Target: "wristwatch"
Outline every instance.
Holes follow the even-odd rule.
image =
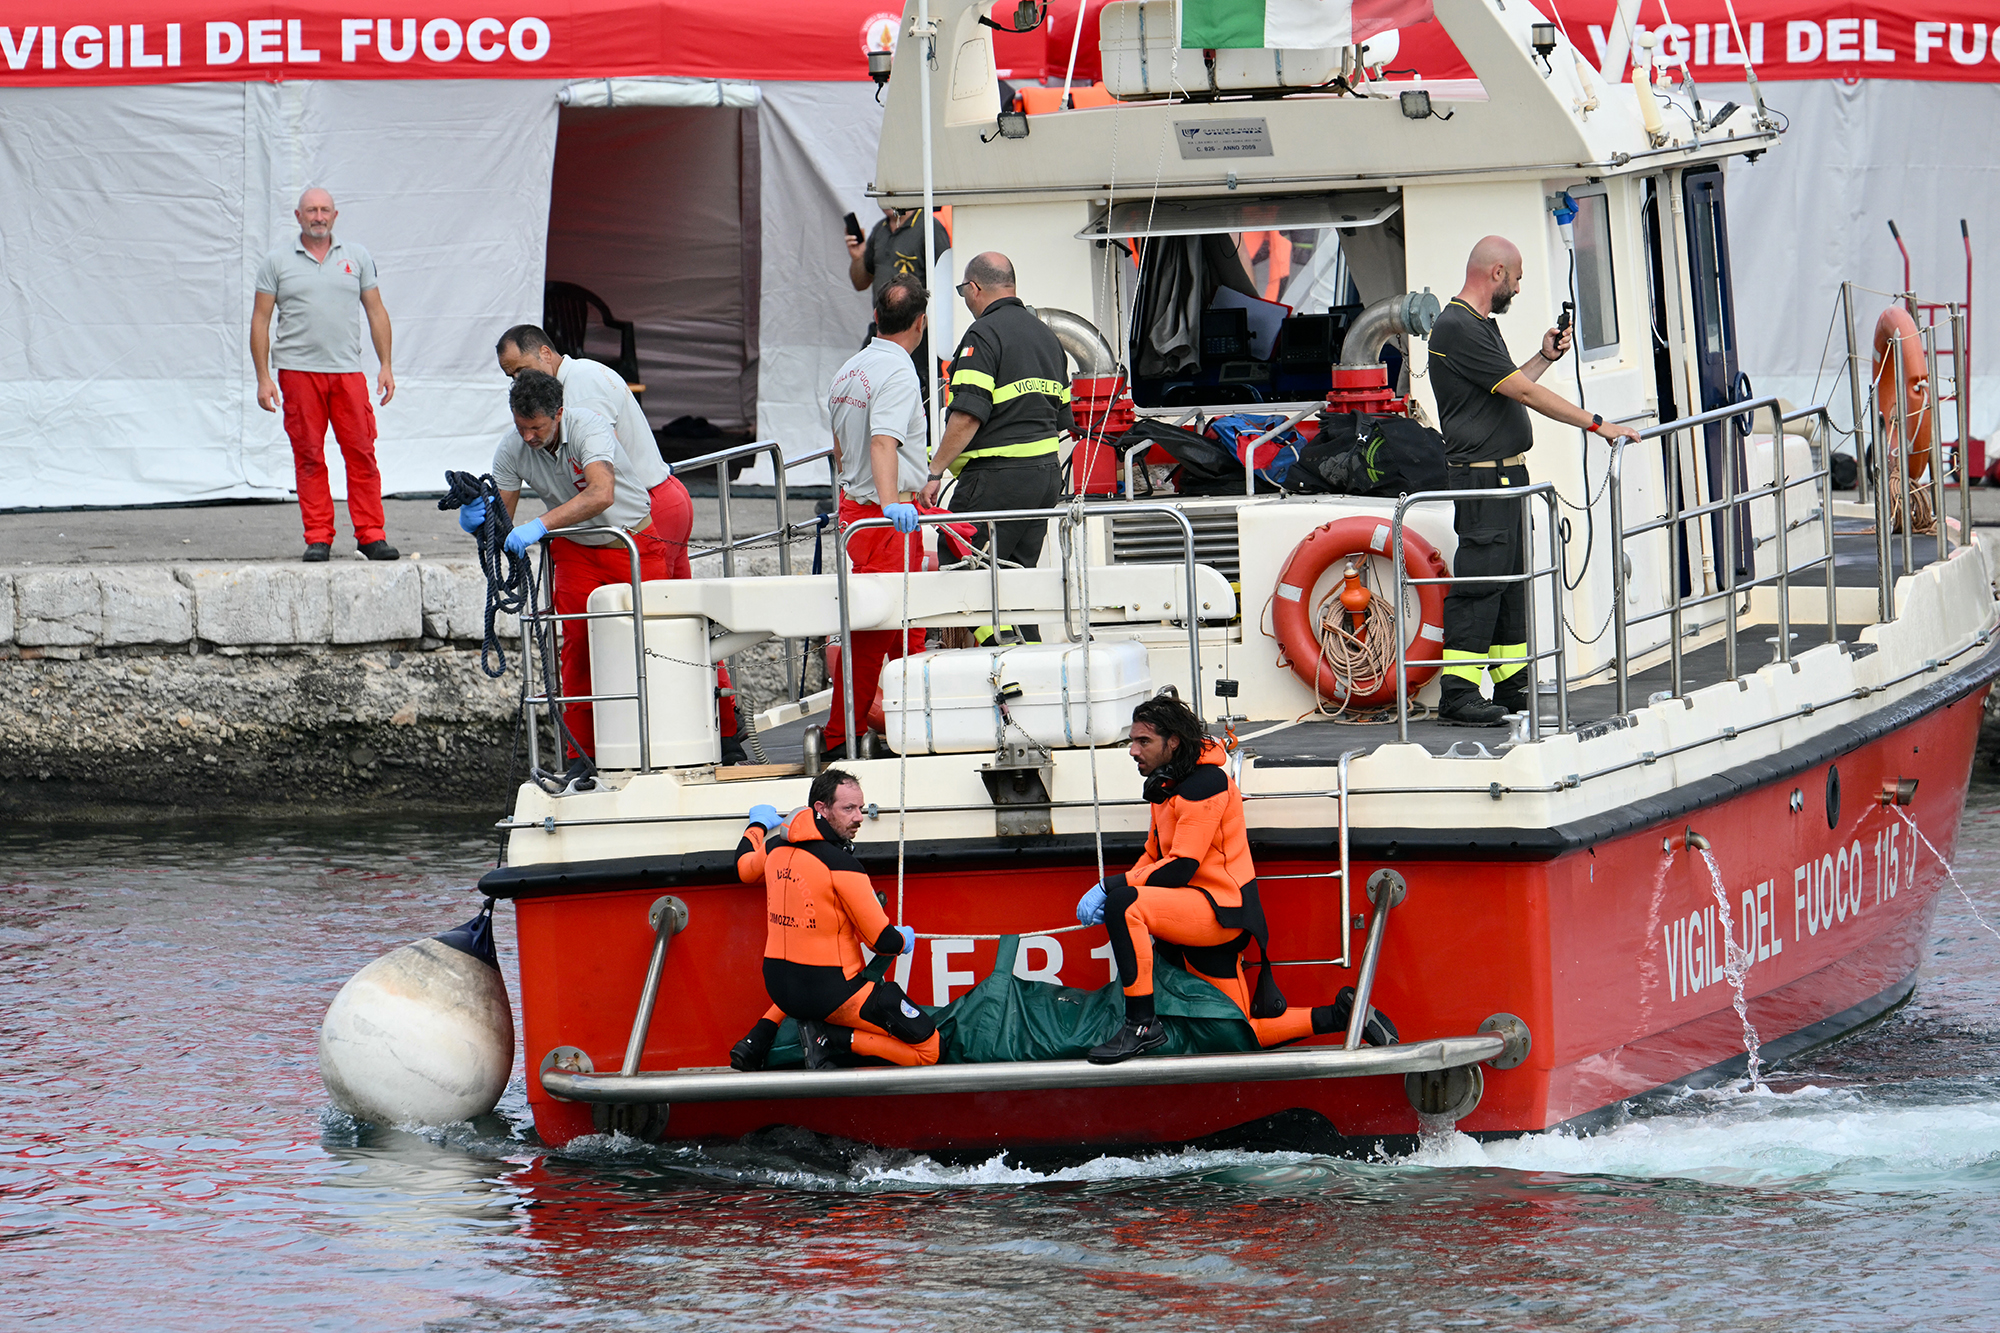
[[[1593,414],[1590,426],[1591,433],[1597,433],[1603,425],[1603,419],[1601,414]]]

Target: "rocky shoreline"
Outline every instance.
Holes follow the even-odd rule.
[[[496,680],[481,670],[485,584],[475,561],[459,559],[391,563],[78,566],[0,570],[0,817],[41,822],[436,812],[506,813],[526,765],[519,715],[518,621],[503,615],[495,627],[508,651],[506,673]],[[741,685],[766,706],[784,689],[776,644],[736,658]]]
[[[234,655],[213,652],[100,655],[72,660],[21,658],[0,662],[0,816],[52,822],[111,819],[435,811],[506,811],[521,766],[516,754],[518,677],[490,681],[480,669],[477,648],[383,644],[358,649],[312,648]]]

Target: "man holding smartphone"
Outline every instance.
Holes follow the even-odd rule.
[[[924,231],[915,225],[921,209],[901,210],[883,207],[883,217],[864,237],[858,220],[853,213],[845,215],[846,242],[850,258],[849,278],[855,291],[871,290],[871,304],[878,302],[885,286],[895,278],[913,279],[919,286],[928,288]],[[931,353],[927,328],[912,355],[926,412],[929,407]],[[943,257],[952,245],[950,235],[934,215],[931,238],[935,256]],[[877,325],[871,321],[866,335],[870,340],[877,336]]]
[[[1536,352],[1516,366],[1493,317],[1506,312],[1522,283],[1522,256],[1517,247],[1501,236],[1481,238],[1469,256],[1464,287],[1439,316],[1428,341],[1432,383],[1446,445],[1450,487],[1458,491],[1511,488],[1529,485],[1526,456],[1534,441],[1528,410],[1607,438],[1638,438],[1632,427],[1611,423],[1565,400],[1537,382],[1569,350],[1572,335],[1566,320],[1546,331]],[[1507,715],[1533,706],[1528,694],[1525,583],[1454,583],[1445,600],[1439,721],[1460,726],[1499,727]],[[1455,501],[1455,575],[1464,578],[1518,575],[1526,568],[1522,529],[1525,510],[1519,501],[1495,499]],[[1482,671],[1494,682],[1491,701],[1479,692]],[[1489,667],[1478,664],[1485,658],[1509,659]]]

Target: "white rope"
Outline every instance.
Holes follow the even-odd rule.
[[[910,543],[907,535],[898,533],[902,548],[902,616],[897,647],[900,659],[901,679],[900,713],[903,733],[898,749],[898,781],[899,791],[897,836],[897,881],[895,922],[900,928],[904,923],[907,806],[907,754],[910,738],[909,711],[910,696],[909,679],[909,655],[910,608],[909,591],[910,567]],[[918,548],[921,553],[921,529],[919,529]]]
[[[1079,593],[1083,622],[1082,640],[1084,653],[1083,676],[1086,746],[1090,759],[1092,820],[1098,883],[1102,883],[1105,877],[1098,767],[1098,751],[1094,734],[1094,698],[1091,687],[1092,634],[1088,575],[1090,554],[1087,525],[1083,515],[1083,497],[1077,496],[1072,499],[1073,514],[1070,538],[1079,548],[1076,562],[1079,573]]]
[[[1086,926],[1080,924],[1042,930],[1029,930],[999,934],[973,934],[957,933],[935,934],[916,934],[915,938],[919,940],[949,940],[996,941],[1015,936],[1025,937],[1034,936],[1052,936],[1099,928],[1095,925]]]
[[[1370,587],[1371,596],[1359,635],[1347,626],[1347,612],[1338,599],[1343,584],[1339,580],[1317,608],[1319,639],[1323,661],[1351,692],[1359,683],[1389,680],[1394,670],[1394,617],[1385,598]],[[1373,561],[1363,561],[1359,573],[1364,588],[1373,582]]]

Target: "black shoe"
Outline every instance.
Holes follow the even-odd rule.
[[[831,1026],[817,1021],[801,1020],[798,1024],[800,1042],[807,1068],[811,1070],[822,1070],[846,1067],[851,1049],[851,1032],[847,1029]]]
[[[749,764],[749,757],[740,740],[734,736],[726,736],[721,739],[720,762],[722,766],[736,766]]]
[[[307,563],[322,563],[330,560],[331,543],[308,543],[301,560]]]
[[[1482,697],[1470,683],[1458,678],[1449,678],[1445,684],[1437,711],[1437,720],[1446,725],[1489,728],[1502,726],[1509,710]]]
[[[1511,680],[1495,686],[1492,699],[1493,704],[1505,710],[1507,714],[1527,712],[1530,706],[1525,685],[1517,685]]]
[[[398,549],[390,545],[386,540],[379,539],[375,541],[359,545],[358,551],[370,561],[394,561],[399,559],[400,553]]]
[[[1344,1034],[1350,1023],[1355,996],[1354,987],[1344,987],[1338,994],[1333,1005],[1315,1008],[1313,1012],[1315,1034],[1336,1033]],[[1362,1040],[1365,1045],[1383,1047],[1399,1044],[1399,1035],[1393,1023],[1382,1012],[1371,1005],[1368,1018],[1363,1027]]]
[[[751,1071],[762,1070],[766,1067],[768,1055],[777,1031],[777,1025],[767,1018],[760,1018],[749,1033],[731,1048],[729,1062],[731,1068],[740,1071]]]
[[[1145,1022],[1137,1022],[1127,1019],[1116,1034],[1108,1041],[1092,1049],[1086,1057],[1090,1063],[1103,1065],[1118,1063],[1158,1048],[1168,1040],[1163,1022],[1155,1018]]]

